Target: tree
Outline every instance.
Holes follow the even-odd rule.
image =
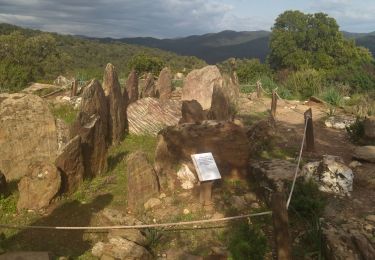
[[[323,13],[305,14],[299,11],[286,11],[277,18],[272,30],[270,44],[270,52],[268,60],[272,68],[277,69],[281,69],[285,68],[297,70],[310,68],[319,69],[331,69],[337,66],[345,65],[349,62],[371,62],[372,58],[370,52],[356,47],[353,41],[349,41],[344,38],[335,19]]]

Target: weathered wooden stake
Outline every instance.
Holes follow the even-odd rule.
[[[71,93],[71,97],[73,97],[77,95],[78,88],[78,84],[77,80],[74,79],[73,83],[72,81]]]
[[[313,129],[312,110],[310,107],[308,110],[306,110],[304,114],[305,122],[305,124],[307,120],[306,137],[306,151],[310,151],[310,152],[315,150],[314,132]]]
[[[276,120],[276,116],[277,100],[277,96],[275,90],[272,90],[272,97],[271,110],[271,114],[273,118],[273,120]]]
[[[271,197],[271,204],[273,220],[274,235],[277,249],[277,259],[282,260],[287,260],[292,259],[290,236],[288,228],[288,214],[286,206],[286,202],[284,194],[280,192],[274,192]]]
[[[204,206],[212,204],[212,191],[213,181],[206,181],[200,183],[200,203]]]
[[[257,98],[261,98],[261,93],[262,95],[261,90],[261,83],[259,80],[256,82],[257,92]]]

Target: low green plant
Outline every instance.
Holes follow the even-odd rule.
[[[343,99],[343,98],[339,90],[333,87],[328,87],[330,88],[326,88],[321,94],[322,98],[329,104],[333,106],[337,106],[338,107],[342,105]]]
[[[346,126],[346,130],[349,136],[350,140],[354,143],[359,143],[362,139],[364,135],[364,126],[363,119],[357,118],[355,122],[349,126]]]
[[[68,124],[72,124],[76,118],[77,116],[77,112],[71,105],[65,104],[60,104],[51,107],[51,111],[54,116],[55,117],[60,119],[64,121],[64,122]]]

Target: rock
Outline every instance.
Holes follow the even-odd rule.
[[[155,172],[153,168],[148,161],[146,155],[142,152],[138,151],[129,155],[127,162],[127,187],[128,203],[128,207],[133,210],[139,208],[151,198],[158,196],[159,191],[158,180]]]
[[[220,219],[225,217],[225,215],[221,213],[217,212],[215,212],[212,216],[211,218],[214,219]]]
[[[186,215],[190,214],[190,211],[189,210],[185,208],[183,211],[183,214]]]
[[[246,133],[244,129],[230,122],[205,121],[201,124],[185,124],[167,127],[160,131],[158,137],[158,142],[156,150],[155,164],[155,168],[158,174],[161,185],[164,189],[167,183],[173,185],[176,179],[176,175],[174,165],[180,165],[183,163],[191,162],[191,154],[208,152],[212,152],[214,158],[221,174],[222,178],[237,177],[246,175],[249,156],[249,144],[247,140]]]
[[[71,81],[65,77],[61,75],[60,75],[54,80],[53,84],[54,82],[54,85],[59,86],[63,86],[69,84]]]
[[[156,87],[152,73],[148,73],[145,80],[143,89],[142,90],[141,94],[141,98],[150,97],[157,97],[156,92]]]
[[[16,93],[14,94],[0,94],[0,168],[5,175],[7,180],[9,181],[21,178],[26,174],[28,165],[32,162],[37,161],[53,161],[56,157],[56,153],[58,148],[57,139],[57,131],[55,121],[47,103],[41,98],[35,95]]]
[[[182,164],[181,168],[178,170],[177,175],[177,179],[180,181],[181,185],[182,188],[187,190],[192,189],[197,182],[197,177],[196,179],[195,175],[189,168],[186,164]]]
[[[82,98],[82,104],[81,109],[76,120],[73,124],[70,131],[70,136],[74,138],[77,134],[81,137],[82,151],[85,167],[85,174],[90,177],[99,175],[105,172],[107,167],[107,151],[109,140],[108,122],[109,114],[106,98],[103,90],[100,84],[97,80],[93,80],[85,89]]]
[[[354,176],[352,170],[344,164],[342,159],[336,156],[324,155],[323,160],[319,162],[309,163],[304,166],[302,170],[302,175],[309,179],[311,178],[317,182],[321,191],[329,193],[334,193],[340,195],[349,195],[352,190],[353,180]]]
[[[147,210],[151,209],[160,205],[162,204],[160,203],[162,203],[160,199],[156,198],[151,198],[145,203],[144,204],[144,208]]]
[[[356,146],[353,152],[353,157],[356,159],[362,160],[370,162],[375,163],[375,146]]]
[[[259,209],[260,207],[259,203],[255,202],[251,203],[250,207],[253,209]]]
[[[68,142],[69,140],[69,125],[64,121],[58,118],[56,118],[57,139],[58,144],[58,148],[57,153],[59,154]]]
[[[203,110],[208,112],[208,118],[216,120],[225,120],[232,119],[235,111],[234,110],[235,104],[239,94],[239,88],[224,79],[216,66],[207,66],[201,69],[191,71],[184,80],[181,100],[196,100],[202,106]]]
[[[375,140],[375,116],[371,116],[367,118],[366,118],[363,123],[364,125],[364,137],[366,138]]]
[[[113,229],[112,231],[111,229],[108,235],[108,239],[119,237],[136,243],[137,244],[142,246],[146,246],[148,242],[147,239],[139,230],[135,229]]]
[[[56,197],[60,189],[61,183],[61,178],[59,173],[57,169],[53,164],[41,162],[35,162],[29,166],[29,173],[21,179],[18,185],[19,195],[19,199],[17,205],[18,210],[24,209],[39,210],[47,207],[51,203],[52,199]]]
[[[126,91],[124,91],[124,95],[127,94],[128,105],[138,100],[139,95],[138,84],[138,77],[136,72],[133,68],[132,71],[130,73],[126,82]]]
[[[159,196],[159,199],[163,199],[167,197],[165,193],[161,193]]]
[[[0,195],[5,193],[7,186],[7,184],[5,176],[1,171],[0,169]]]
[[[103,87],[105,94],[107,98],[107,102],[109,107],[109,139],[110,143],[114,144],[118,144],[123,138],[127,127],[126,110],[126,105],[122,94],[120,85],[115,67],[112,64],[108,63],[105,70],[103,81]]]
[[[114,225],[140,225],[143,223],[141,222],[135,218],[120,211],[113,209],[105,208],[102,212],[103,217],[109,221]]]
[[[172,100],[161,102],[157,99],[148,97],[137,101],[129,105],[127,110],[129,126],[129,133],[137,135],[156,135],[160,130],[166,126],[176,125],[181,117],[181,102]]]
[[[169,100],[171,96],[172,90],[172,77],[170,69],[166,67],[161,70],[158,80],[156,84],[156,88],[157,96],[159,96],[160,100],[163,101]]]
[[[351,125],[355,122],[355,118],[354,117],[342,116],[331,116],[325,121],[325,125],[329,128],[340,129],[345,129]]]
[[[118,259],[122,260],[131,259],[152,259],[152,255],[143,247],[131,241],[118,237],[109,239],[108,243],[99,242],[95,244],[91,252],[95,256],[101,259],[105,259],[105,257],[109,257],[113,259]]]
[[[203,110],[201,105],[195,100],[191,100],[189,101],[183,101],[182,104],[181,111],[182,117],[179,122],[180,124],[185,123],[201,123],[202,121],[207,119],[206,113]]]
[[[230,200],[230,206],[237,210],[237,211],[241,211],[245,209],[247,206],[247,204],[243,196],[232,196]]]
[[[57,90],[60,89],[58,86],[50,84],[34,83],[32,83],[29,87],[22,89],[21,93],[31,94],[35,94],[37,95],[43,92],[48,93],[48,92],[52,92]]]
[[[246,201],[248,203],[255,202],[257,201],[257,197],[255,193],[251,192],[247,193],[244,195],[245,202]]]
[[[358,251],[361,256],[361,258],[366,260],[369,259],[375,259],[375,250],[370,241],[362,234],[359,234],[357,233],[352,235],[352,240],[356,247]]]
[[[349,167],[353,169],[358,167],[362,165],[363,164],[358,161],[354,161],[356,160],[352,161],[349,165]]]
[[[366,215],[366,220],[370,221],[375,223],[375,215],[368,215],[367,217]]]
[[[82,182],[85,174],[84,168],[84,164],[81,146],[81,137],[77,135],[77,136],[70,140],[68,144],[64,147],[61,153],[57,158],[55,162],[55,166],[57,167],[60,172],[62,181],[62,185],[61,192],[70,194],[77,190],[77,189]]]

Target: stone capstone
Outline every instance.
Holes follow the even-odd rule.
[[[170,99],[172,91],[172,75],[170,69],[166,67],[162,69],[159,75],[159,77],[156,84],[156,89],[157,95],[160,99],[161,101],[165,101]]]
[[[0,168],[5,175],[8,181],[21,178],[26,174],[28,165],[32,162],[37,161],[52,161],[55,159],[58,147],[57,140],[57,130],[54,118],[47,103],[41,98],[35,95],[16,93],[14,94],[0,94]]]
[[[176,125],[181,117],[181,102],[172,100],[168,100],[163,102],[155,98],[148,97],[148,98],[141,99],[129,105],[127,110],[129,127],[129,133],[137,135],[156,135],[162,129],[167,126]]]
[[[157,176],[152,166],[149,162],[144,152],[137,151],[137,152],[130,154],[127,159],[127,187],[126,187],[128,199],[128,207],[133,210],[138,209],[144,205],[150,198],[157,197],[159,193],[159,188]]]
[[[375,146],[358,146],[357,148],[356,146],[353,152],[353,157],[360,160],[371,162],[371,163],[375,163]]]
[[[29,167],[29,173],[21,179],[18,185],[19,195],[19,199],[17,203],[17,210],[25,209],[38,210],[45,208],[50,205],[51,201],[55,198],[58,193],[60,189],[61,183],[61,177],[59,172],[53,164],[41,162],[33,162]]]
[[[61,191],[64,193],[68,193],[70,194],[77,190],[77,189],[82,182],[85,174],[84,168],[84,164],[81,146],[81,138],[78,134],[77,136],[70,140],[66,146],[62,150],[62,151],[55,161],[55,165],[60,172],[62,180],[62,186]]]

